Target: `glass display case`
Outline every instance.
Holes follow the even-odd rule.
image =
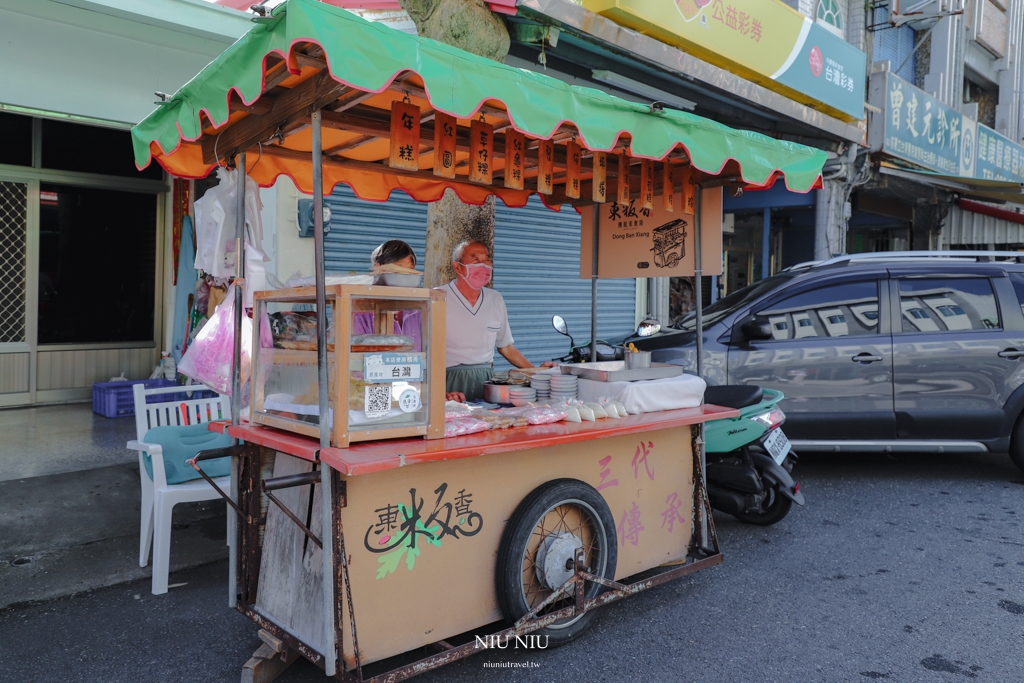
[[[351,442],[417,436],[444,438],[445,367],[445,295],[443,290],[363,285],[335,285],[326,287],[327,353],[329,381],[329,421],[332,447],[346,448]],[[316,295],[313,287],[255,292],[253,317],[254,351],[250,416],[252,422],[318,438],[320,421],[317,367]]]

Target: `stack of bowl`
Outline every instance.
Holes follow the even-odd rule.
[[[552,375],[541,373],[535,373],[531,379],[531,385],[536,391],[536,397],[538,401],[544,401],[550,398],[551,385],[550,382]]]
[[[537,393],[534,388],[527,386],[519,386],[511,385],[509,389],[510,400],[514,406],[522,406],[528,403],[536,402],[537,398]]]
[[[552,375],[550,382],[550,395],[551,399],[557,399],[576,398],[578,382],[578,377],[574,375]]]

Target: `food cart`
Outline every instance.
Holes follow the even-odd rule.
[[[808,191],[819,181],[824,152],[730,128],[690,114],[632,103],[391,30],[314,0],[291,0],[255,20],[254,28],[132,130],[139,167],[155,159],[173,176],[203,178],[220,163],[232,162],[265,187],[284,174],[314,197],[315,287],[257,295],[254,338],[253,421],[240,421],[240,302],[236,304],[236,355],[231,422],[213,425],[235,437],[231,491],[222,492],[236,516],[230,535],[229,604],[257,623],[261,636],[282,661],[301,655],[341,680],[400,680],[513,639],[539,647],[567,642],[584,631],[602,605],[721,562],[703,482],[701,423],[738,414],[735,410],[706,405],[591,422],[546,424],[447,438],[436,427],[445,389],[435,359],[443,337],[443,296],[423,311],[418,404],[409,403],[420,417],[380,432],[363,431],[341,419],[353,393],[352,367],[370,373],[368,354],[356,360],[344,332],[353,310],[372,310],[387,318],[400,301],[427,301],[421,290],[328,287],[324,275],[322,194],[345,182],[362,198],[383,201],[397,189],[420,201],[436,201],[450,188],[465,202],[479,204],[492,195],[515,208],[537,192],[552,209],[616,202],[687,213],[696,236],[695,274],[700,275],[700,188],[717,185],[769,187],[780,176],[793,190]],[[289,299],[315,306],[316,343],[305,349],[274,349],[261,380],[260,298],[282,305]],[[289,363],[299,363],[316,381],[315,419],[268,408],[263,382]],[[329,340],[328,300],[336,337]]]

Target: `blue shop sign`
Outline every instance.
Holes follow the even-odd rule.
[[[945,105],[927,93],[889,72],[872,74],[870,101],[883,112],[871,115],[869,137],[872,149],[910,162],[936,172],[964,177],[1024,182],[1024,148],[986,126]]]

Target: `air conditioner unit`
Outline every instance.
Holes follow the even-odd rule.
[[[889,0],[889,22],[894,28],[909,24],[916,30],[920,30],[928,28],[935,24],[942,17],[964,13],[965,0]]]

